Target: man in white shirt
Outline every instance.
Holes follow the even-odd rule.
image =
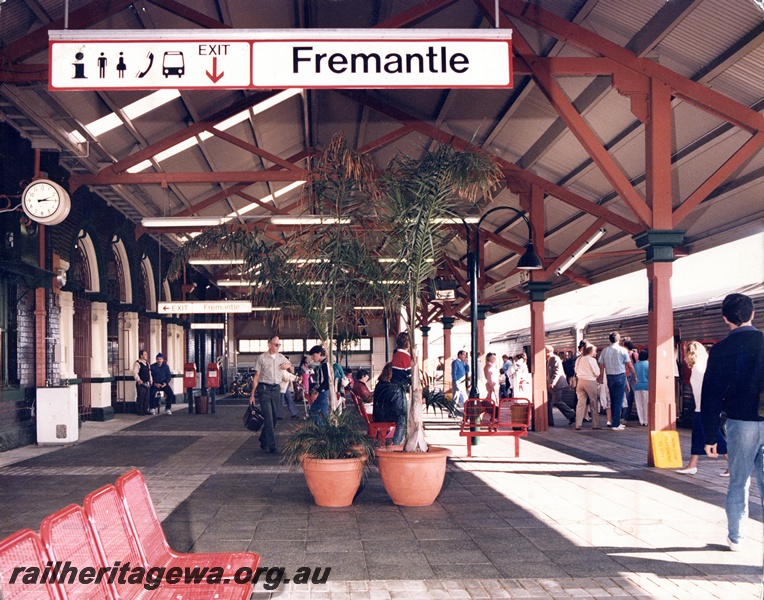
[[[293,373],[294,369],[289,360],[279,352],[280,340],[278,336],[274,335],[268,341],[268,351],[258,356],[255,360],[254,367],[255,371],[250,398],[250,404],[255,404],[255,397],[264,415],[264,422],[260,437],[260,448],[271,453],[276,453],[275,426],[281,401],[280,392],[280,387],[282,380],[282,371],[287,370]]]

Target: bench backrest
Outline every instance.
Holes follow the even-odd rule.
[[[116,596],[112,588],[103,577],[99,582],[83,580],[83,569],[94,568],[93,577],[99,568],[114,566],[106,564],[100,552],[97,541],[82,507],[73,504],[50,515],[43,520],[40,527],[41,537],[52,561],[70,562],[72,567],[76,567],[78,571],[77,576],[73,578],[61,574],[58,582],[66,598],[86,598],[90,600],[110,600]]]
[[[0,598],[7,600],[33,599],[38,600],[49,599],[56,600],[60,597],[56,585],[49,583],[40,583],[41,576],[28,579],[29,583],[23,583],[23,573],[18,574],[13,584],[9,583],[14,571],[20,567],[36,567],[43,573],[45,566],[51,560],[39,536],[30,529],[23,529],[0,541]]]
[[[469,428],[475,431],[480,431],[492,429],[494,422],[495,405],[488,399],[476,399],[472,398],[465,401],[463,409],[463,415],[462,428]]]
[[[109,484],[87,495],[84,502],[85,512],[97,534],[100,545],[100,549],[107,565],[113,565],[118,560],[122,566],[128,563],[133,567],[146,567],[147,563],[142,555],[135,539],[129,519],[117,490],[115,486]],[[114,583],[121,598],[128,596],[135,586],[126,582],[120,583],[118,578]]]
[[[505,398],[500,400],[498,411],[497,428],[499,430],[521,428],[529,428],[531,424],[532,414],[532,405],[529,399],[521,398]]]
[[[136,468],[119,477],[116,482],[116,486],[146,563],[150,565],[158,565],[165,564],[172,553],[165,536],[151,498],[142,475]]]

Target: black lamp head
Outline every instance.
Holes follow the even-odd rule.
[[[543,264],[540,258],[535,252],[532,241],[525,246],[526,250],[517,263],[517,268],[521,270],[538,270],[543,269]]]

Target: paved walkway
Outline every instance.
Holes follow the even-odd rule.
[[[142,469],[172,545],[180,551],[250,550],[261,553],[263,566],[284,568],[286,577],[302,566],[332,568],[326,585],[283,584],[270,592],[259,583],[252,598],[371,600],[375,599],[628,597],[738,600],[760,598],[764,533],[759,498],[752,495],[748,539],[743,552],[733,553],[725,549],[726,519],[723,508],[727,479],[719,476],[724,463],[701,458],[699,473],[693,477],[645,467],[647,431],[634,425],[621,432],[576,430],[560,427],[521,440],[521,457],[514,459],[512,438],[482,439],[468,460],[464,438],[459,438],[455,420],[429,416],[428,440],[454,450],[442,493],[431,508],[400,508],[390,503],[375,468],[353,507],[341,509],[318,508],[312,502],[300,469],[281,465],[278,457],[260,452],[256,437],[241,427],[242,406],[221,401],[214,415],[190,415],[181,408],[171,416],[139,417],[124,414],[107,423],[84,423],[80,443],[62,448],[24,448],[0,454],[0,538],[26,526],[36,529],[44,516],[72,502],[79,504],[88,492],[111,481],[131,467]],[[682,447],[689,448],[689,431],[681,431]],[[281,421],[281,436],[293,421]]]

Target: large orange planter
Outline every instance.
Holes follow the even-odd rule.
[[[335,459],[315,459],[304,457],[301,463],[309,489],[317,505],[328,507],[341,507],[350,506],[360,485],[365,461],[361,458]]]
[[[396,505],[405,506],[428,506],[434,502],[441,490],[445,477],[447,459],[452,453],[450,449],[431,445],[428,452],[405,452],[380,448],[376,450],[376,458],[383,484],[388,494]]]

